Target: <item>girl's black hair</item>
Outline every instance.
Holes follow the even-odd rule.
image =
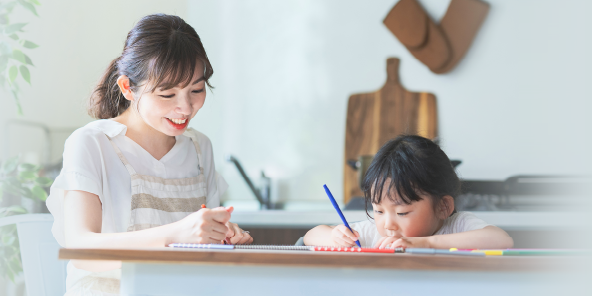
[[[132,29],[128,34],[122,54],[111,62],[90,98],[88,111],[92,117],[100,119],[114,118],[124,112],[130,105],[130,101],[124,98],[117,84],[118,76],[125,75],[129,78],[131,90],[136,92],[142,83],[148,82],[152,84],[149,91],[153,92],[156,88],[169,89],[181,84],[184,88],[191,82],[197,63],[201,62],[204,68],[203,76],[206,84],[211,88],[209,80],[213,74],[213,70],[199,36],[193,28],[177,15],[155,14],[143,17]]]
[[[436,143],[420,136],[412,135],[402,135],[386,143],[376,154],[365,175],[362,186],[365,198],[365,205],[367,213],[371,203],[378,204],[382,201],[384,185],[390,178],[390,183],[387,190],[387,197],[394,202],[401,202],[408,204],[422,199],[421,195],[428,195],[433,199],[434,208],[445,195],[456,197],[460,190],[460,181],[449,159]],[[401,200],[396,199],[393,189]]]

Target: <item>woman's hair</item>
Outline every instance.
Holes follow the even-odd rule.
[[[378,204],[382,201],[385,184],[390,180],[387,190],[387,197],[394,202],[402,202],[408,204],[422,199],[420,194],[432,197],[434,208],[445,195],[456,197],[460,190],[460,182],[449,159],[436,143],[428,139],[414,135],[402,135],[388,142],[378,151],[368,169],[363,181],[362,188],[364,192],[366,211],[371,203]],[[400,201],[394,195],[395,190],[399,197]]]
[[[125,75],[129,78],[131,91],[136,92],[142,83],[151,83],[151,93],[157,88],[170,89],[179,85],[186,86],[191,82],[198,61],[203,64],[205,83],[211,88],[208,80],[213,75],[213,70],[199,36],[194,29],[178,16],[162,14],[153,14],[142,18],[132,29],[128,34],[122,54],[111,63],[90,97],[88,111],[92,117],[102,119],[113,118],[124,112],[130,105],[130,101],[124,98],[117,84],[118,76]]]

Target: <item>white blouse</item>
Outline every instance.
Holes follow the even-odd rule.
[[[130,220],[131,202],[131,180],[128,172],[105,135],[109,135],[138,174],[149,175],[164,178],[185,178],[199,175],[197,154],[190,138],[185,135],[176,136],[176,142],[173,148],[161,159],[157,160],[139,145],[125,135],[128,127],[113,120],[97,120],[75,131],[66,141],[63,157],[63,168],[51,187],[47,205],[55,220],[52,231],[56,239],[61,246],[65,246],[64,233],[63,206],[64,190],[76,190],[89,192],[98,196],[102,204],[102,233],[109,233],[126,232]],[[212,146],[209,138],[200,132],[196,132],[199,145],[202,153],[204,173],[207,185],[206,204],[208,208],[218,207],[220,203],[220,197],[226,190],[228,186],[222,177],[216,173],[213,158]]]

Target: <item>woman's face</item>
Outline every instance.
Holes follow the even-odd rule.
[[[144,84],[136,93],[139,100],[137,108],[141,117],[147,125],[158,131],[169,136],[175,136],[183,134],[187,127],[189,122],[204,105],[206,94],[203,65],[198,63],[191,81],[186,87],[178,86],[171,89],[164,90],[161,88],[156,88],[153,93],[149,90],[153,87],[148,83]]]

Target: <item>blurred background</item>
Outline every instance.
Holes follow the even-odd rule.
[[[27,23],[17,35],[39,46],[22,49],[35,66],[29,66],[30,84],[19,73],[17,79],[22,116],[9,89],[0,89],[0,143],[3,162],[16,155],[24,162],[49,168],[59,167],[64,141],[72,131],[94,120],[86,114],[86,101],[109,62],[120,55],[127,33],[140,18],[151,13],[178,14],[195,28],[202,40],[214,69],[211,83],[215,87],[190,126],[206,134],[212,140],[217,170],[230,186],[222,201],[244,211],[260,208],[253,193],[233,163],[226,161],[229,154],[239,160],[256,187],[264,186],[258,182],[269,182],[273,202],[284,203],[293,209],[331,209],[321,185],[328,184],[337,200],[343,197],[343,171],[349,169],[344,160],[347,103],[350,95],[378,90],[386,82],[386,58],[395,57],[401,59],[399,74],[402,85],[409,90],[433,93],[437,101],[440,145],[451,159],[463,160],[457,170],[462,179],[500,182],[517,175],[590,177],[592,160],[590,133],[592,102],[589,85],[592,79],[592,39],[590,34],[592,2],[583,0],[563,1],[512,1],[488,0],[490,11],[466,56],[451,73],[436,75],[411,55],[382,22],[397,0],[356,1],[352,0],[263,0],[233,1],[177,0],[161,1],[141,0],[114,1],[38,0],[40,5],[35,5],[37,16],[24,6],[17,6],[10,15],[10,23]],[[444,15],[450,0],[418,0],[436,22]],[[261,171],[270,179],[260,181]],[[45,169],[46,177],[52,178],[51,170]]]
[[[224,159],[229,153],[240,159],[249,176],[258,177],[262,170],[277,184],[280,200],[326,200],[321,185],[327,183],[337,196],[341,196],[347,98],[352,94],[377,90],[385,83],[385,58],[401,58],[400,80],[408,90],[434,93],[437,99],[441,145],[450,158],[464,161],[457,169],[462,178],[501,179],[518,174],[559,174],[580,175],[589,173],[592,154],[588,153],[591,99],[587,86],[592,79],[592,41],[587,34],[592,22],[585,14],[592,4],[587,1],[570,1],[560,4],[555,1],[489,1],[491,9],[466,56],[450,74],[438,75],[416,60],[381,22],[396,1],[374,1],[106,1],[94,2],[61,0],[40,2],[37,17],[21,7],[15,8],[12,22],[27,22],[20,35],[40,46],[25,53],[35,62],[30,68],[31,86],[20,80],[22,116],[18,115],[14,101],[8,92],[0,91],[0,120],[4,158],[20,153],[27,162],[40,164],[45,161],[52,163],[60,161],[64,141],[71,131],[93,120],[86,113],[85,104],[93,88],[110,61],[120,54],[127,33],[138,19],[148,14],[159,12],[180,15],[199,33],[215,70],[212,82],[216,89],[209,93],[204,107],[190,125],[205,133],[213,142],[217,169],[231,185],[224,200],[253,200],[252,194],[234,166]],[[6,125],[16,119],[44,124],[52,130],[50,153],[40,140],[44,137],[37,128]],[[436,21],[445,13],[449,0],[422,0],[421,4]]]

